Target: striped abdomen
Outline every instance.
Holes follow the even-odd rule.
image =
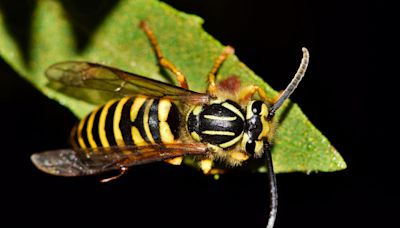
[[[113,100],[100,107],[81,120],[74,130],[72,142],[74,146],[82,148],[90,148],[132,145],[139,145],[137,146],[159,143],[173,143],[179,136],[180,118],[180,114],[176,105],[165,99],[154,99],[142,96],[137,97],[126,97],[120,100]]]

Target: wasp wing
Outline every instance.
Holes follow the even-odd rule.
[[[143,95],[156,98],[167,98],[191,104],[198,104],[208,102],[210,98],[208,94],[191,91],[172,85],[110,67],[94,63],[73,61],[69,61],[54,64],[46,70],[46,75],[51,82],[49,86],[61,92],[85,101],[95,104],[102,104],[114,98],[119,98],[127,96]]]
[[[59,176],[82,176],[96,174],[118,169],[122,167],[126,167],[154,162],[176,157],[190,155],[206,155],[210,152],[206,145],[199,143],[192,143],[190,144],[159,144],[143,146],[128,146],[120,147],[116,146],[105,148],[101,147],[92,149],[76,149],[78,150],[66,149],[56,150],[36,153],[31,156],[31,160],[38,169],[46,173]]]

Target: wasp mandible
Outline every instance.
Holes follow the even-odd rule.
[[[235,51],[228,45],[216,60],[207,76],[208,86],[205,93],[190,91],[185,75],[164,56],[159,46],[155,35],[146,22],[142,21],[139,27],[144,31],[154,50],[160,66],[168,70],[175,76],[180,86],[175,86],[107,66],[94,63],[73,61],[57,63],[49,67],[45,73],[49,80],[77,90],[85,91],[83,98],[93,101],[93,97],[98,97],[97,102],[100,106],[80,121],[71,131],[71,139],[72,149],[63,149],[32,154],[31,159],[37,168],[46,173],[61,176],[82,176],[96,174],[119,169],[119,175],[101,180],[104,182],[113,180],[124,174],[130,166],[165,160],[179,164],[183,155],[195,156],[204,172],[209,173],[213,171],[212,162],[217,160],[230,166],[238,166],[251,157],[260,158],[264,155],[267,168],[271,203],[268,223],[267,227],[273,227],[277,210],[277,190],[271,155],[271,143],[273,132],[273,116],[295,89],[303,77],[308,66],[309,54],[306,48],[302,48],[303,56],[300,65],[293,79],[277,99],[270,99],[262,88],[255,85],[242,88],[238,91],[222,90],[216,80],[216,74],[223,63]],[[101,97],[110,97],[113,99],[104,101]],[[256,93],[261,100],[252,99]],[[107,96],[95,96],[100,93],[109,95]]]

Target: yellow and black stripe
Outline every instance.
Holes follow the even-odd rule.
[[[176,105],[169,100],[165,99],[154,99],[142,96],[136,97],[126,97],[120,100],[111,100],[91,113],[79,122],[77,126],[73,130],[72,144],[80,148],[97,148],[101,147],[106,148],[112,146],[139,145],[138,146],[153,144],[172,143],[179,137],[179,132],[181,115]]]
[[[243,111],[238,104],[230,100],[216,100],[207,105],[197,106],[190,110],[187,116],[187,129],[192,137],[195,141],[206,142],[218,146],[223,149],[231,147],[238,143],[242,137],[245,120]]]

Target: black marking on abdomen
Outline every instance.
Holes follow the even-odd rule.
[[[120,121],[119,126],[125,145],[133,145],[134,143],[132,137],[132,133],[131,129],[132,123],[130,117],[131,106],[133,105],[133,99],[135,98],[130,98],[124,105],[121,112],[121,117]]]
[[[161,139],[159,126],[158,109],[159,100],[157,99],[158,100],[154,100],[150,108],[149,113],[148,122],[150,131],[155,143],[160,143],[162,142]]]
[[[117,145],[114,134],[113,127],[114,117],[116,106],[117,106],[119,101],[114,103],[113,103],[108,110],[106,117],[105,124],[105,131],[107,140],[110,146],[112,146]]]
[[[181,113],[180,113],[178,108],[175,104],[171,102],[171,106],[168,117],[167,122],[174,137],[174,139],[175,139],[179,138],[180,134],[179,136],[181,125]]]
[[[142,137],[147,143],[151,143],[151,142],[147,136],[147,135],[144,128],[144,124],[143,122],[145,109],[149,102],[149,101],[147,98],[146,100],[140,108],[138,112],[137,116],[134,123],[135,128],[136,126],[139,131],[139,132]]]
[[[93,139],[98,147],[102,147],[102,145],[99,134],[99,124],[100,116],[103,110],[104,106],[102,106],[97,112],[95,115],[93,122],[92,133]]]
[[[84,142],[86,148],[90,148],[91,147],[89,142],[88,140],[87,127],[89,119],[89,116],[87,116],[84,121],[84,122],[81,132],[81,136]]]
[[[80,147],[79,143],[78,134],[78,124],[76,124],[73,128],[72,132],[71,133],[71,143],[73,148],[75,149]]]

